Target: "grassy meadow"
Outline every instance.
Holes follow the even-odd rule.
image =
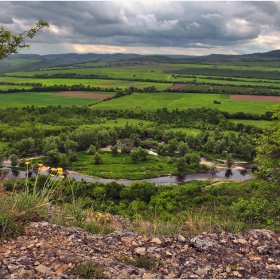
[[[205,107],[214,108],[232,113],[241,111],[247,113],[262,114],[273,109],[271,108],[277,103],[275,102],[247,101],[239,100],[231,100],[229,94],[203,94],[181,93],[171,93],[164,92],[160,93],[135,93],[131,95],[116,99],[111,100],[94,105],[90,108],[97,109],[131,109],[137,111],[145,110],[143,111],[156,110],[162,108],[166,108],[169,110],[173,110],[177,108],[180,110],[191,108]],[[214,104],[214,100],[221,102],[221,104]]]
[[[52,92],[36,92],[38,93],[30,92],[25,92],[21,93],[16,93],[0,94],[0,108],[19,107],[19,108],[32,105],[41,107],[51,105],[71,106],[75,105],[78,106],[82,106],[95,103],[100,102],[100,100],[74,97],[60,96],[57,95]]]

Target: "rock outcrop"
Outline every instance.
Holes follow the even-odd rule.
[[[227,279],[231,278],[239,279],[269,278],[280,279],[280,232],[265,230],[254,230],[243,233],[230,233],[224,232],[217,234],[203,233],[197,236],[184,236],[178,235],[170,236],[146,236],[126,231],[118,231],[108,234],[91,234],[79,228],[54,225],[47,222],[34,222],[29,224],[26,230],[26,234],[11,241],[6,242],[0,246],[0,278],[9,279],[22,278],[79,278],[73,272],[74,267],[89,260],[100,264],[103,268],[104,278],[139,279],[149,279],[156,278],[169,279],[176,278],[199,279]],[[132,262],[126,262],[124,256],[129,260],[134,260],[142,256],[148,256],[157,261],[155,266],[149,269],[138,267]]]

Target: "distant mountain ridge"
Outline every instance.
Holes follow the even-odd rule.
[[[280,60],[280,50],[273,50],[268,52],[238,55],[233,55],[213,54],[205,56],[177,55],[143,55],[131,53],[123,53],[105,54],[89,53],[81,54],[77,53],[57,54],[40,55],[36,54],[14,54],[0,61],[0,73],[15,71],[32,71],[50,67],[65,66],[88,62],[105,61],[117,61],[126,60],[132,62],[136,60],[140,62],[141,61],[161,62],[180,63],[191,61],[192,62],[195,60],[201,62],[207,61],[211,62],[220,61],[233,61],[238,60],[242,61],[255,60]]]

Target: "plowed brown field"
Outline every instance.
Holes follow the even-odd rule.
[[[89,92],[75,91],[67,91],[65,92],[61,92],[56,94],[56,95],[61,96],[75,97],[91,99],[98,99],[103,100],[109,97],[115,96],[114,95],[114,94],[93,93]]]
[[[171,86],[167,88],[171,89],[182,89],[187,85],[185,84],[174,84]]]
[[[280,96],[270,96],[252,95],[230,95],[230,99],[235,100],[241,100],[258,101],[276,102],[280,102]]]

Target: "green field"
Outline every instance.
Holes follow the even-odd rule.
[[[64,106],[74,106],[72,105],[81,106],[91,104],[98,102],[101,100],[73,97],[59,96],[51,92],[40,92],[36,93],[32,92],[25,92],[23,93],[14,93],[0,94],[0,108],[19,107],[19,108],[32,105],[37,106],[59,105]]]
[[[271,121],[261,120],[247,120],[239,119],[241,120],[237,119],[231,119],[230,121],[236,124],[241,123],[245,125],[253,125],[260,128],[265,128],[272,123]]]
[[[160,175],[175,174],[179,174],[176,164],[176,160],[170,163],[166,157],[159,156],[149,155],[147,160],[136,163],[133,163],[129,154],[119,154],[115,156],[110,153],[112,152],[99,152],[103,160],[103,163],[98,165],[93,164],[93,155],[89,155],[85,152],[77,153],[78,157],[78,161],[72,164],[71,169],[83,174],[91,176],[103,178],[124,179],[131,179],[135,180],[139,179],[155,177]],[[189,166],[189,172],[196,171]]]
[[[44,86],[63,85],[71,86],[72,85],[77,85],[81,84],[85,86],[98,87],[102,89],[107,88],[115,88],[117,87],[123,90],[130,87],[144,88],[149,87],[155,86],[157,90],[164,90],[173,84],[169,82],[156,83],[150,82],[131,81],[123,80],[99,79],[93,79],[71,78],[41,78],[25,77],[27,78],[21,77],[0,77],[0,82],[27,83],[40,83]],[[5,85],[3,88],[6,90],[10,88],[30,88],[32,87],[21,86]],[[2,88],[0,85],[0,90]]]
[[[90,108],[97,109],[131,109],[135,111],[139,111],[144,110],[144,111],[155,110],[162,108],[167,108],[169,111],[177,108],[180,110],[190,108],[196,108],[205,107],[214,108],[232,113],[242,111],[246,113],[262,114],[272,109],[272,106],[278,103],[273,102],[248,101],[236,100],[231,100],[229,94],[202,94],[180,93],[135,93],[131,95],[120,98],[114,99],[94,105]],[[221,102],[221,104],[213,104],[214,100]]]

